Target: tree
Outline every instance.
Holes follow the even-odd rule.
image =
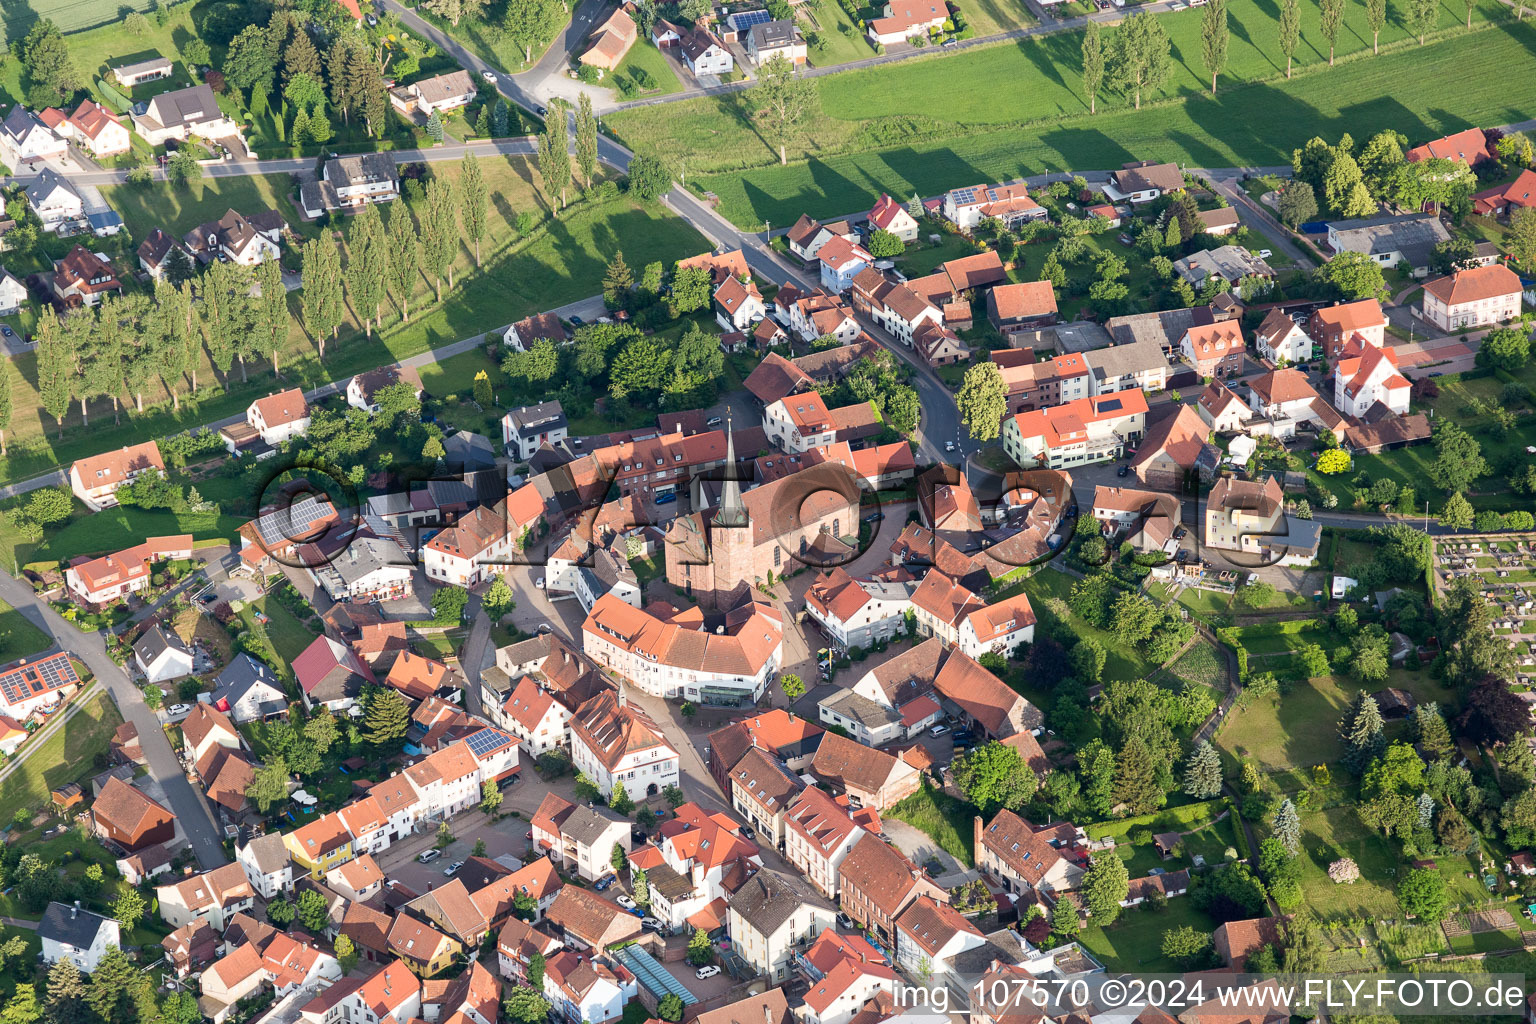
[[[1133,92],[1135,109],[1139,109],[1143,90],[1151,91],[1161,87],[1171,70],[1171,42],[1161,22],[1143,11],[1129,15],[1111,39],[1109,64],[1111,80],[1119,89]]]
[[[1446,898],[1444,878],[1437,870],[1426,868],[1409,870],[1398,887],[1399,903],[1407,915],[1434,923],[1443,919],[1446,912]]]
[[[230,43],[221,70],[230,84],[239,89],[246,90],[259,87],[264,91],[270,91],[276,77],[278,55],[266,27],[258,25],[247,25]]]
[[[38,1001],[34,984],[18,984],[12,996],[0,1011],[0,1024],[32,1024],[41,1019],[44,1013],[43,1005]],[[175,1024],[196,1024],[201,1018],[200,1011],[193,1020],[171,1016],[166,1017]],[[191,997],[195,1009],[195,997]]]
[[[662,1020],[675,1023],[681,1021],[684,1008],[681,998],[676,993],[668,992],[658,1000],[657,1009],[657,1015]]]
[[[1388,0],[1366,0],[1367,20],[1373,34],[1373,54],[1379,54],[1379,35],[1387,20]]]
[[[537,157],[545,191],[552,205],[558,195],[562,210],[565,204],[565,191],[571,181],[571,164],[568,146],[565,101],[555,98],[550,101],[546,127],[539,139]]]
[[[1332,286],[1346,301],[1384,296],[1387,290],[1380,266],[1376,261],[1366,254],[1346,251],[1338,254],[1318,268],[1314,273],[1315,279]],[[1356,182],[1363,192],[1363,184]]]
[[[973,749],[954,760],[953,769],[956,785],[979,809],[988,819],[1000,809],[1019,810],[1031,799],[1037,787],[1037,779],[1016,748],[994,741]]]
[[[787,673],[780,677],[780,687],[786,698],[792,702],[797,700],[805,694],[806,688],[802,679],[797,674]]]
[[[460,218],[465,238],[473,248],[477,268],[481,266],[481,243],[487,230],[488,191],[478,159],[472,154],[467,153],[461,163],[461,173],[459,181],[459,206]]]
[[[482,598],[482,608],[494,624],[498,623],[505,614],[512,609],[514,602],[513,592],[503,576],[497,575]]]
[[[532,49],[536,46],[542,47],[555,33],[563,16],[569,14],[558,0],[508,0],[504,8],[502,26],[511,42],[523,50],[525,63],[532,62]]]
[[[83,80],[70,55],[67,44],[54,22],[47,18],[39,18],[28,31],[21,44],[22,64],[29,82],[47,94],[48,103],[36,103],[37,97],[28,96],[36,106],[44,106],[66,100],[83,87]]]
[[[307,32],[301,28],[297,28],[292,34],[283,53],[284,81],[289,82],[299,75],[308,75],[317,82],[322,79],[323,72],[321,59]],[[183,47],[183,56],[186,57],[186,51]]]
[[[631,881],[632,897],[638,906],[648,909],[650,902],[648,883],[648,878],[644,870],[637,866],[631,865]],[[642,808],[640,815],[637,815],[637,823],[644,827],[649,827],[641,818],[651,813],[648,808]]]
[[[1329,65],[1333,66],[1336,40],[1343,20],[1344,10],[1344,0],[1320,0],[1319,13],[1321,32],[1328,41],[1330,50]]]
[[[1279,24],[1280,47],[1286,58],[1286,76],[1289,80],[1292,75],[1293,58],[1299,42],[1300,28],[1299,0],[1281,0]]]
[[[1466,492],[1477,479],[1487,474],[1488,466],[1481,453],[1481,444],[1451,418],[1438,418],[1434,438],[1436,458],[1429,468],[1429,476],[1439,486],[1449,492]]]
[[[580,95],[575,120],[575,163],[582,176],[584,187],[591,189],[598,162],[598,126],[590,95],[583,91]]]
[[[877,258],[889,258],[901,255],[905,252],[905,244],[900,237],[889,231],[882,229],[877,229],[871,233],[866,248],[869,253]]]
[[[1513,372],[1523,368],[1530,356],[1530,340],[1526,329],[1514,327],[1496,327],[1485,336],[1478,354],[1486,361],[1498,369]]]
[[[1522,718],[1519,712],[1523,704],[1501,679],[1490,676],[1473,687],[1467,695],[1465,708],[1457,721],[1462,732],[1476,742],[1497,743],[1510,743],[1523,736],[1528,727],[1529,717]]]
[[[1363,173],[1354,157],[1340,147],[1324,170],[1322,179],[1323,201],[1329,210],[1342,217],[1360,217],[1368,215],[1375,210],[1377,205],[1365,187]],[[1328,2],[1342,2],[1342,0],[1328,0]]]
[[[285,928],[294,919],[295,911],[292,903],[285,897],[281,895],[267,904],[267,915],[270,921],[281,928]]]
[[[794,65],[782,54],[776,54],[760,67],[758,84],[751,89],[750,100],[755,110],[755,119],[761,124],[779,151],[781,165],[787,164],[787,143],[805,133],[817,107],[815,88],[810,79],[797,75]]]
[[[483,11],[488,0],[426,0],[423,6],[434,13],[449,20],[453,26],[457,26],[463,17],[476,17]]]
[[[1298,813],[1291,799],[1286,798],[1281,804],[1275,815],[1274,824],[1275,838],[1278,839],[1288,854],[1293,857],[1299,855],[1301,846],[1301,825]]]
[[[627,174],[630,193],[647,202],[655,201],[671,189],[673,181],[673,173],[664,161],[658,158],[639,154],[631,160]]]
[[[337,936],[333,945],[335,954],[340,964],[343,976],[349,974],[359,961],[360,955],[351,939],[344,933]]]
[[[1218,75],[1226,66],[1230,33],[1225,0],[1210,0],[1205,9],[1202,20],[1202,57],[1204,65],[1211,77],[1211,93],[1215,95]],[[1323,0],[1323,4],[1336,3],[1342,5],[1343,0]]]
[[[50,1024],[86,1024],[95,1018],[86,1001],[86,986],[72,957],[60,957],[50,968],[47,979],[46,1018]]]
[[[714,953],[712,945],[707,934],[702,928],[696,927],[694,932],[688,944],[687,957],[690,963],[696,966],[703,966],[713,961]]]
[[[331,239],[324,237],[309,240],[302,248],[302,273],[301,317],[305,328],[316,341],[319,356],[323,361],[326,338],[336,335],[343,317],[342,277],[339,252]]]
[[[449,288],[453,286],[452,266],[459,247],[459,238],[455,227],[454,198],[452,188],[447,179],[435,178],[427,185],[425,206],[420,216],[422,267],[433,279],[437,301],[442,302],[443,277],[447,276]]]
[[[440,112],[434,109],[429,116],[424,127],[426,134],[436,143],[440,144],[444,141],[445,133],[445,127]]]
[[[1201,741],[1191,752],[1185,766],[1184,793],[1197,800],[1211,799],[1219,795],[1222,787],[1222,768],[1219,754],[1209,741]]]
[[[366,334],[371,335],[373,327],[381,324],[383,303],[386,297],[388,262],[387,242],[383,220],[376,205],[369,203],[356,217],[348,241],[346,276],[347,290],[356,316],[362,321]],[[466,223],[471,214],[466,210]]]
[[[544,1024],[552,1008],[543,993],[530,987],[518,986],[510,990],[503,1003],[503,1009],[507,1018],[515,1024]]]
[[[1164,931],[1161,942],[1161,949],[1163,956],[1176,961],[1180,967],[1186,970],[1192,969],[1206,962],[1212,949],[1212,937],[1210,933],[1200,931],[1188,925]]]
[[[681,314],[708,308],[711,300],[712,284],[709,271],[701,267],[694,266],[675,269],[671,287],[671,302],[676,311]]]
[[[1090,114],[1096,113],[1096,96],[1103,82],[1105,71],[1105,55],[1101,29],[1098,22],[1090,19],[1086,24],[1082,44],[1082,76],[1085,92],[1090,102]]]
[[[110,905],[111,916],[117,920],[124,932],[131,932],[144,917],[148,908],[144,899],[135,889],[124,888]]]
[[[319,933],[325,930],[328,923],[329,913],[327,899],[318,892],[313,890],[306,890],[299,894],[296,903],[296,916],[303,926],[312,933]]]
[[[1105,929],[1116,920],[1121,910],[1121,901],[1125,899],[1129,889],[1129,879],[1125,861],[1112,851],[1093,857],[1090,867],[1082,879],[1081,892],[1094,923]]]
[[[369,743],[380,746],[392,743],[404,737],[409,721],[409,709],[401,695],[395,689],[374,689],[366,704],[363,720],[365,728],[364,737]]]
[[[1124,804],[1131,815],[1145,814],[1158,809],[1165,801],[1165,793],[1158,781],[1156,768],[1146,746],[1140,738],[1132,737],[1122,748],[1117,758],[1114,785],[1114,798],[1116,803]]]
[[[1536,265],[1536,207],[1522,207],[1511,214],[1504,244],[1511,258],[1528,269]]]
[[[1438,516],[1440,524],[1454,530],[1468,529],[1472,527],[1476,514],[1472,506],[1459,490],[1448,498]]]
[[[267,763],[255,769],[252,781],[247,787],[246,796],[255,803],[260,811],[264,814],[274,805],[287,798],[289,772],[285,759],[280,756],[267,758]]]
[[[1454,748],[1446,722],[1440,713],[1438,704],[1433,701],[1416,706],[1414,724],[1418,745],[1428,759],[1432,761],[1448,756]]]
[[[1366,766],[1384,750],[1383,722],[1377,702],[1368,694],[1360,692],[1341,722],[1341,733],[1346,745],[1345,763],[1353,772],[1362,773]]]
[[[963,422],[972,438],[979,441],[989,441],[998,438],[1002,420],[1007,411],[1007,386],[996,364],[990,361],[980,362],[966,370],[956,401]]]
[[[419,247],[417,232],[408,207],[403,203],[397,203],[392,210],[389,220],[386,272],[389,288],[394,294],[401,311],[402,322],[409,320],[409,305],[412,287],[416,278]]]
[[[1082,637],[1072,649],[1070,657],[1073,672],[1078,681],[1089,688],[1101,682],[1103,671],[1107,662],[1108,653],[1102,644],[1090,637]],[[1089,540],[1103,540],[1097,537],[1090,537]]]
[[[1408,11],[1407,22],[1410,29],[1418,38],[1421,46],[1424,45],[1426,34],[1435,28],[1438,20],[1440,5],[1438,0],[1408,0]]]
[[[304,737],[311,742],[319,753],[324,754],[334,743],[339,735],[336,719],[329,711],[320,710],[304,723],[303,732]]]
[[[633,275],[624,260],[622,250],[616,250],[613,259],[608,263],[603,280],[604,299],[609,308],[615,309],[624,307],[634,284]]]
[[[325,101],[325,89],[319,78],[306,72],[302,72],[291,76],[284,89],[284,97],[304,114],[311,114],[318,110]]]

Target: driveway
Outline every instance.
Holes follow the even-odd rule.
[[[893,818],[882,817],[886,837],[921,869],[931,860],[935,860],[942,866],[939,874],[929,876],[935,883],[949,889],[979,877],[979,873],[963,866],[952,856],[943,850],[925,833],[911,825]]]

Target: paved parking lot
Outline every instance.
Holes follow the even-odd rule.
[[[481,825],[471,829],[455,828],[457,840],[444,850],[441,856],[425,864],[413,858],[397,864],[387,871],[388,876],[419,893],[428,891],[451,880],[443,872],[450,864],[470,857],[477,839],[484,839],[487,847],[486,856],[492,859],[507,853],[523,862],[529,854],[529,843],[525,837],[528,827],[525,819],[506,818],[492,825]]]

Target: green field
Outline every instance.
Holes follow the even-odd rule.
[[[968,867],[974,865],[974,841],[973,818],[977,812],[974,806],[951,796],[925,782],[918,791],[883,812],[885,816],[903,821],[926,833],[936,845]]]
[[[647,98],[672,94],[682,91],[683,86],[671,64],[657,47],[642,39],[633,45],[611,76],[604,79],[604,85],[617,78],[633,78],[633,72],[637,69],[642,69],[650,75],[654,84],[652,88],[636,93],[636,98]]]
[[[0,601],[0,657],[9,662],[46,650],[54,644],[53,638],[26,618],[22,613],[4,601]]]
[[[1091,924],[1080,933],[1079,940],[1085,949],[1101,960],[1110,971],[1177,971],[1177,965],[1162,956],[1161,945],[1163,932],[1188,925],[1203,933],[1213,933],[1219,922],[1194,906],[1193,900],[1187,895],[1170,900],[1165,909],[1159,910],[1145,906],[1123,910],[1120,917],[1107,929]]]
[[[866,209],[875,193],[934,195],[958,181],[1006,180],[1053,170],[1114,168],[1132,159],[1175,160],[1192,167],[1288,165],[1291,151],[1315,134],[1334,139],[1347,130],[1359,138],[1393,127],[1416,141],[1469,126],[1522,120],[1536,98],[1536,78],[1508,75],[1511,67],[1528,67],[1536,33],[1528,24],[1482,22],[1474,32],[1452,27],[1452,6],[1444,5],[1440,39],[1422,48],[1402,40],[1402,27],[1388,29],[1392,50],[1373,58],[1357,24],[1364,8],[1351,7],[1337,67],[1307,60],[1288,82],[1273,42],[1275,8],[1258,0],[1234,0],[1231,74],[1214,99],[1199,86],[1198,12],[1168,14],[1177,51],[1167,98],[1136,112],[1109,95],[1099,104],[1104,113],[1089,117],[1076,84],[1079,36],[1068,33],[826,77],[817,82],[824,111],[786,167],[731,97],[713,97],[621,112],[606,120],[611,131],[638,149],[684,159],[698,187],[720,195],[720,212],[741,226],[791,223],[804,211],[822,217]],[[1304,47],[1315,54],[1316,7],[1303,3]],[[1005,89],[964,89],[959,83],[984,80],[1008,83]],[[1496,9],[1491,2],[1478,9],[1485,19]]]
[[[16,770],[0,782],[0,819],[9,822],[19,808],[42,809],[48,804],[50,790],[69,783],[82,781],[97,773],[94,756],[107,753],[112,735],[122,720],[116,705],[103,689],[98,686],[84,698],[87,703],[70,719],[41,740],[30,740],[17,751],[24,759]]]
[[[155,6],[151,0],[28,0],[27,4],[8,4],[0,9],[0,23],[3,27],[7,46],[21,40],[39,18],[49,18],[64,32],[69,33],[100,26],[116,24],[130,11],[147,12]]]
[[[1103,677],[1104,681],[1145,678],[1154,668],[1138,650],[1124,646],[1106,631],[1096,629],[1073,616],[1068,626],[1076,636],[1093,638],[1104,646],[1107,656]],[[1033,574],[1024,583],[1024,592],[1028,594],[1037,615],[1043,623],[1053,613],[1045,605],[1047,600],[1054,598],[1066,601],[1077,578],[1047,567]]]

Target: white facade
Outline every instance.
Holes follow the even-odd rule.
[[[570,739],[572,761],[575,768],[593,782],[605,798],[612,794],[615,782],[622,781],[626,791],[632,798],[639,799],[653,792],[659,792],[670,786],[678,785],[680,777],[680,757],[676,751],[664,745],[625,755],[611,770],[584,742],[579,732],[572,731]]]
[[[70,918],[70,923],[76,923],[78,919],[70,915],[85,915],[96,920],[97,927],[89,945],[80,946],[53,936],[41,928],[42,954],[44,962],[50,964],[67,957],[75,962],[82,972],[89,973],[95,970],[101,958],[111,946],[121,947],[120,927],[117,921],[74,907],[56,903],[50,905],[50,913]]]
[[[1313,344],[1310,336],[1296,323],[1290,322],[1289,328],[1265,333],[1261,330],[1256,336],[1256,347],[1258,356],[1274,364],[1283,359],[1293,364],[1307,362],[1311,357]]]
[[[621,982],[617,973],[607,972],[598,975],[592,985],[583,993],[578,994],[557,983],[547,970],[542,979],[544,994],[554,1012],[567,1021],[579,1021],[585,1024],[604,1024],[622,1017],[625,1005],[638,997],[638,982],[625,971]]]
[[[255,846],[259,839],[236,850],[236,857],[254,891],[258,893],[264,900],[272,900],[278,895],[291,889],[293,884],[293,871],[291,861],[287,859],[285,847],[282,859],[282,866],[276,870],[264,871],[258,862]],[[277,858],[273,857],[271,861],[275,862]]]
[[[836,928],[835,910],[817,903],[802,901],[785,920],[770,932],[765,932],[755,923],[742,915],[733,904],[729,909],[728,929],[736,950],[759,974],[767,976],[770,984],[782,984],[789,980],[793,953],[797,944],[807,944],[824,930]]]
[[[814,392],[800,395],[791,395],[770,404],[764,410],[763,427],[768,439],[787,452],[803,453],[813,448],[829,445],[836,441],[836,431],[826,407]]]
[[[167,646],[162,649],[150,664],[146,664],[141,654],[136,651],[134,659],[136,665],[149,683],[158,683],[191,675],[194,667],[192,654],[190,650]]]
[[[614,670],[653,696],[698,700],[703,686],[727,687],[742,691],[743,699],[754,703],[762,698],[770,678],[776,675],[781,664],[783,648],[781,637],[767,661],[752,675],[726,675],[708,665],[697,667],[663,664],[652,661],[587,630],[584,634],[584,651],[601,664]]]

